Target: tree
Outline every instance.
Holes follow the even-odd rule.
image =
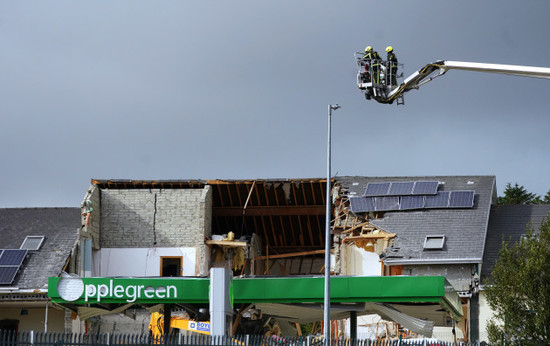
[[[519,186],[517,182],[513,187],[508,182],[504,191],[504,196],[500,196],[497,200],[498,204],[538,204],[542,203],[541,197],[533,193],[528,192],[523,186]]]
[[[543,221],[539,229],[539,233],[535,233],[532,225],[528,226],[526,234],[516,244],[503,240],[498,259],[492,271],[492,277],[487,289],[487,296],[488,304],[494,312],[495,319],[489,322],[487,330],[491,344],[509,340],[512,344],[535,345],[550,344],[550,213]]]

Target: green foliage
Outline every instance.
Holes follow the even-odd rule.
[[[498,343],[504,340],[509,340],[512,344],[531,345],[550,345],[550,214],[544,220],[539,229],[541,233],[535,234],[533,228],[529,226],[525,236],[517,243],[511,243],[504,240],[496,264],[492,271],[492,280],[487,289],[487,296],[488,304],[494,312],[496,319],[490,322],[487,330],[491,343]]]
[[[533,193],[528,192],[523,186],[519,186],[517,182],[513,187],[510,183],[507,183],[506,187],[504,191],[504,196],[499,196],[497,200],[498,204],[539,204],[543,203],[541,197]],[[550,190],[545,198],[546,199],[550,199]],[[545,203],[549,202],[544,202]]]

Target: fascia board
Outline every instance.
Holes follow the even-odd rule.
[[[391,259],[383,260],[385,265],[392,265],[396,264],[403,265],[416,265],[439,264],[477,264],[482,263],[482,258],[465,258],[463,259],[394,259],[396,260]]]

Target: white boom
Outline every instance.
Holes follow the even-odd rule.
[[[393,101],[398,100],[398,104],[403,104],[403,94],[408,91],[414,89],[418,89],[419,87],[444,74],[449,70],[460,70],[491,73],[503,74],[527,77],[550,79],[550,68],[529,66],[479,63],[454,61],[445,61],[441,60],[428,64],[408,77],[397,87],[391,88],[383,85],[368,83],[362,83],[358,73],[358,87],[366,93],[367,99],[373,98],[380,103],[393,103]]]

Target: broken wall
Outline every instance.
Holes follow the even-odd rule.
[[[200,266],[198,275],[207,275],[209,254],[204,243],[205,237],[211,236],[212,196],[210,185],[200,189],[101,189],[101,200],[100,247],[105,248],[142,248],[165,247],[184,247],[197,248],[197,262]]]
[[[414,265],[404,266],[402,274],[412,276],[444,276],[457,292],[469,292],[475,272],[475,265],[471,264],[433,264],[431,265]]]
[[[93,249],[99,249],[100,245],[100,233],[101,211],[101,190],[93,184],[88,190],[84,199],[81,204],[81,224],[80,237],[92,239],[92,245]]]

